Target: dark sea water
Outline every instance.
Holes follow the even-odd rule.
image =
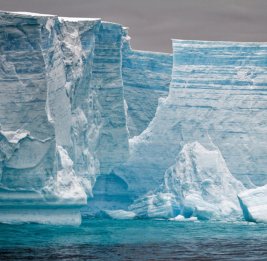
[[[49,226],[32,224],[24,225],[8,225],[0,224],[0,260],[102,260],[114,261],[119,260],[234,260],[267,260],[267,225],[262,224],[244,223],[188,222],[180,222],[157,220],[108,220],[95,219],[91,220],[84,220],[83,224],[79,227]]]

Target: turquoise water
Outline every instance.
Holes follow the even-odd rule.
[[[0,224],[0,260],[107,260],[111,261],[122,260],[235,260],[267,260],[267,225],[262,224],[244,223],[180,222],[176,222],[160,220],[123,220],[93,219],[84,221],[80,227],[63,227],[39,225],[35,224],[21,225],[8,225]]]

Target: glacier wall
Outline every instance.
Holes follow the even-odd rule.
[[[95,124],[100,126],[98,143],[96,145],[96,152],[100,162],[100,173],[109,174],[114,166],[121,164],[128,158],[128,132],[126,124],[126,117],[124,105],[123,86],[121,65],[122,57],[122,44],[123,30],[121,25],[107,22],[102,22],[96,37],[92,73],[92,80],[90,86],[92,90],[93,96],[92,106],[95,106],[98,112],[95,116]]]
[[[161,97],[166,97],[168,94],[171,77],[173,59],[172,54],[170,54],[133,50],[130,45],[130,39],[127,28],[124,28],[124,34],[123,49],[122,72],[124,87],[124,95],[127,106],[127,125],[131,137],[139,135],[142,131],[146,129],[149,123],[155,115],[158,104],[158,99]]]
[[[176,135],[180,135],[183,141],[199,140],[202,144],[207,144],[211,141],[218,146],[232,174],[247,184],[249,179],[258,186],[267,183],[266,154],[267,133],[266,128],[266,112],[267,59],[267,45],[263,43],[206,42],[202,41],[182,41],[174,40],[173,44],[174,54],[174,66],[171,89],[167,106],[177,106],[172,110],[177,113],[173,120],[181,123]]]
[[[1,221],[12,222],[25,221],[22,213],[31,212],[28,210],[38,207],[43,214],[30,215],[26,214],[28,221],[50,223],[71,223],[76,224],[80,223],[79,208],[86,203],[87,196],[80,182],[74,174],[72,148],[72,110],[69,96],[67,91],[68,77],[66,73],[66,65],[62,48],[62,43],[64,36],[61,31],[61,23],[56,16],[22,13],[13,13],[1,12],[1,33],[0,37],[1,45],[1,71],[0,75],[1,89],[1,169]],[[68,215],[65,222],[57,217],[53,211],[60,208]],[[50,219],[44,217],[47,208],[49,213]],[[7,212],[10,207],[14,208],[12,214]]]
[[[93,59],[94,55],[96,33],[98,32],[100,24],[100,19],[84,19],[61,17],[59,20],[59,34],[61,42],[62,57],[65,68],[66,81],[65,86],[65,91],[69,99],[67,102],[71,108],[71,118],[69,122],[71,125],[71,144],[69,147],[69,152],[74,163],[74,170],[85,190],[88,195],[92,195],[92,187],[99,172],[99,162],[94,149],[91,143],[95,143],[100,135],[96,134],[90,137],[90,133],[98,133],[99,125],[94,124],[97,111],[91,106],[93,93],[90,88],[92,76]]]

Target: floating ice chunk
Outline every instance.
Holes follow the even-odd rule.
[[[110,218],[115,219],[133,219],[137,216],[136,215],[135,213],[131,211],[119,210],[106,210],[104,211]]]
[[[171,218],[168,220],[175,221],[189,221],[193,222],[198,220],[197,217],[194,217],[186,218],[182,215],[179,215],[173,218]]]
[[[159,192],[155,193],[151,192],[147,194],[143,197],[141,197],[138,199],[131,205],[129,207],[130,210],[135,212],[139,217],[146,218],[170,218],[176,215],[180,210],[175,210],[177,204],[175,196],[173,193],[167,193],[159,191]],[[179,205],[178,208],[179,209]]]
[[[239,200],[241,208],[242,208],[245,220],[255,222],[262,222],[267,223],[267,185],[253,189],[250,189],[243,192],[238,195]]]

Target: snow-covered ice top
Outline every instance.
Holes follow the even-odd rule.
[[[30,17],[52,17],[57,15],[44,14],[32,12],[15,11],[17,12],[13,11],[9,12],[5,11],[0,11],[5,13],[8,14],[20,15]]]
[[[90,21],[95,21],[95,20],[99,21],[102,19],[100,18],[89,18],[73,17],[59,17],[59,21],[60,20],[71,22],[75,22]]]

